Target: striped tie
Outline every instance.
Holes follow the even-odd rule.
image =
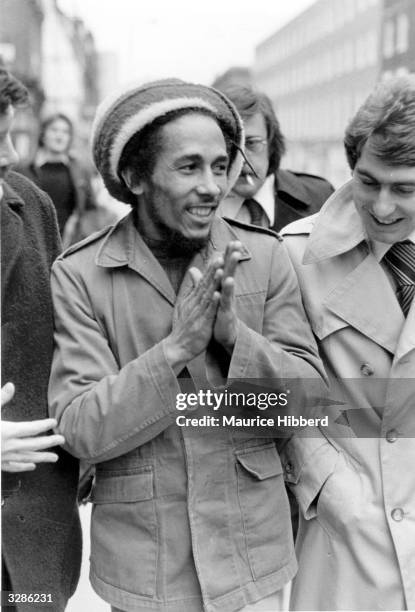
[[[392,246],[383,258],[397,283],[397,288],[396,295],[405,316],[408,314],[415,291],[415,244],[407,240],[407,241],[397,243]]]

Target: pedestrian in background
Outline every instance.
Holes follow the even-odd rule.
[[[291,606],[293,610],[394,610],[415,609],[415,313],[414,295],[415,291],[415,80],[414,76],[393,79],[379,85],[358,110],[345,131],[345,148],[353,178],[333,194],[318,214],[291,224],[281,231],[298,275],[304,305],[334,390],[338,388],[345,400],[343,418],[305,438],[294,436],[286,446],[287,477],[302,509],[297,545],[299,570],[293,584]]]
[[[264,94],[246,85],[228,85],[222,84],[220,89],[233,103],[243,119],[245,134],[245,154],[247,159],[243,165],[242,170],[231,192],[219,207],[218,214],[245,222],[270,228],[277,232],[290,222],[317,212],[334,190],[329,182],[318,176],[280,169],[281,159],[285,151],[285,140],[270,99]]]
[[[93,188],[92,172],[87,166],[72,155],[71,151],[74,135],[74,128],[71,120],[64,113],[56,113],[42,120],[39,137],[38,149],[32,162],[26,165],[19,166],[17,170],[29,178],[50,196],[56,209],[59,228],[64,248],[113,222],[116,218],[104,207],[98,206]]]
[[[63,611],[77,584],[81,557],[81,534],[76,499],[78,476],[78,461],[58,447],[64,442],[63,436],[51,434],[56,421],[47,417],[47,389],[53,346],[53,321],[49,279],[51,264],[60,251],[60,241],[54,208],[49,198],[26,178],[9,169],[18,159],[10,135],[14,114],[14,108],[27,103],[28,94],[24,86],[4,69],[0,67],[0,190],[1,212],[1,328],[2,356],[1,371],[3,388],[1,392],[2,414],[1,432],[2,492],[2,608],[23,611],[39,608]]]

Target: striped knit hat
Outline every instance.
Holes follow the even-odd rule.
[[[177,79],[166,79],[137,86],[131,86],[110,96],[98,107],[92,129],[92,151],[95,164],[110,194],[120,201],[129,202],[131,194],[118,172],[122,152],[131,138],[152,122],[172,111],[188,108],[197,109],[206,109],[214,113],[220,126],[230,137],[235,145],[231,149],[228,176],[228,190],[230,190],[239,175],[242,165],[242,158],[238,148],[243,148],[243,129],[240,117],[234,106],[221,92],[203,85],[187,83]]]

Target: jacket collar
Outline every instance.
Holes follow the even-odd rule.
[[[16,212],[20,211],[24,208],[25,204],[23,200],[13,188],[8,184],[6,180],[3,184],[3,197],[1,201],[2,205],[6,205]]]
[[[310,195],[307,191],[304,184],[300,181],[294,173],[279,168],[275,176],[275,185],[277,193],[282,192],[287,194],[292,198],[294,198],[309,208],[312,204],[310,200]]]
[[[6,181],[3,185],[3,197],[1,200],[1,247],[2,253],[1,264],[1,283],[3,297],[5,294],[6,287],[12,271],[17,261],[24,244],[24,231],[22,215],[25,208],[25,204],[23,200]]]
[[[303,264],[314,263],[348,252],[363,241],[368,241],[364,226],[352,200],[352,181],[350,180],[333,194],[324,205],[316,218],[315,223],[310,235],[303,259]]]
[[[112,268],[127,266],[134,270],[152,284],[170,303],[175,304],[176,295],[165,272],[135,227],[131,211],[127,216],[123,218],[112,228],[103,241],[97,253],[95,261],[98,266]],[[204,251],[197,253],[189,265],[203,270],[206,262],[213,253],[222,253],[230,240],[241,240],[233,228],[220,218],[215,216],[213,221],[210,241]],[[251,254],[248,248],[243,244],[241,261],[251,259]]]

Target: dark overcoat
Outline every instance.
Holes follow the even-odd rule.
[[[275,174],[275,191],[274,195],[275,199],[275,221],[271,228],[277,232],[291,222],[318,212],[324,203],[334,191],[333,186],[326,180],[319,176],[303,173],[299,173],[288,170],[279,169]]]
[[[2,385],[11,380],[16,386],[15,396],[2,410],[3,420],[21,421],[47,418],[47,388],[53,348],[53,323],[49,279],[50,266],[61,248],[54,209],[48,197],[24,176],[11,172],[4,186],[4,196],[1,202],[1,232],[2,344]],[[15,474],[2,472],[2,524],[3,554],[14,591],[22,593],[51,593],[54,604],[46,609],[58,612],[63,610],[78,581],[81,557],[81,533],[76,498],[78,475],[78,461],[61,449],[54,449],[60,454],[57,464],[39,464],[34,471]],[[33,604],[22,604],[17,607],[19,611],[35,609]]]

